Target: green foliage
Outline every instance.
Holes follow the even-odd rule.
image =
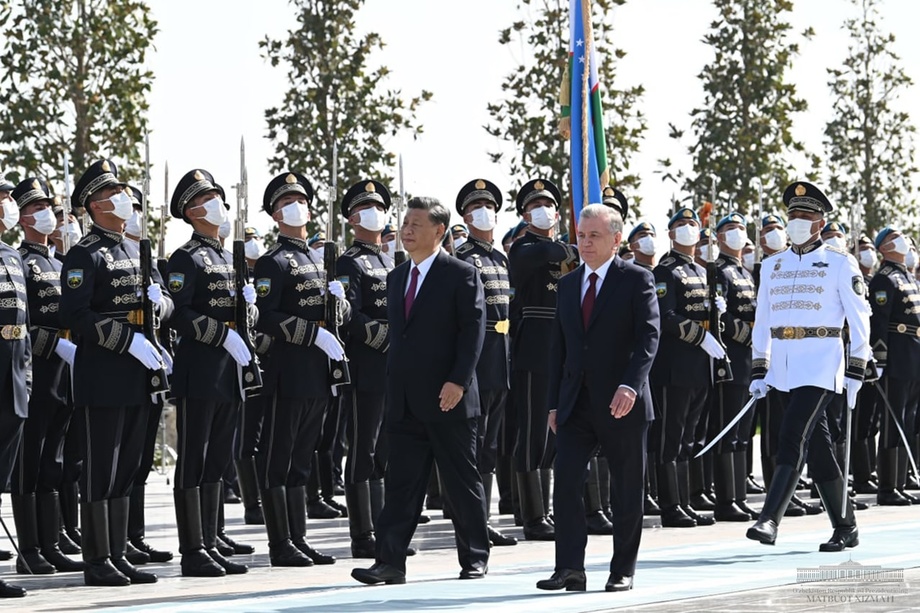
[[[828,69],[829,85],[834,102],[834,118],[825,126],[826,166],[829,177],[829,195],[841,209],[840,220],[850,223],[854,208],[857,213],[865,211],[863,229],[872,233],[891,223],[898,223],[905,229],[918,232],[918,206],[909,189],[915,172],[913,136],[915,132],[908,113],[894,109],[893,104],[904,90],[913,84],[899,64],[900,58],[891,50],[896,37],[881,31],[878,0],[851,0],[859,9],[860,16],[844,21],[851,38],[848,55],[840,68]]]
[[[807,109],[807,101],[797,96],[795,85],[786,82],[786,73],[799,51],[798,41],[806,41],[814,35],[811,27],[795,34],[787,20],[792,7],[792,0],[713,0],[719,14],[702,40],[713,48],[714,56],[699,75],[705,91],[704,105],[690,112],[693,142],[687,147],[692,159],[692,170],[688,173],[676,169],[670,160],[659,161],[664,179],[674,180],[680,188],[696,196],[697,203],[710,197],[711,174],[717,176],[719,193],[727,195],[734,208],[749,213],[756,205],[758,194],[755,178],[759,178],[772,193],[779,194],[793,174],[792,156],[807,156],[814,167],[819,163],[816,157],[808,155],[793,131],[793,115]],[[678,140],[684,136],[684,131],[672,124],[670,136]],[[718,202],[717,214],[724,214],[727,205]]]
[[[273,67],[285,65],[290,86],[279,105],[265,110],[269,138],[274,142],[275,154],[267,161],[272,171],[296,170],[315,180],[319,197],[314,201],[313,220],[307,227],[311,235],[319,229],[317,222],[328,209],[321,187],[331,184],[331,164],[333,143],[337,143],[339,165],[338,184],[340,196],[353,182],[373,176],[386,184],[392,184],[391,168],[395,165],[395,154],[386,149],[386,140],[406,130],[415,138],[424,130],[416,120],[416,113],[423,102],[430,100],[432,94],[425,90],[406,100],[400,90],[386,87],[391,70],[385,66],[372,68],[367,65],[374,52],[383,49],[384,43],[379,34],[373,32],[362,35],[356,33],[354,16],[365,0],[290,0],[296,11],[297,27],[288,31],[286,37],[279,39],[266,38],[260,44],[264,56]]]
[[[517,8],[522,18],[499,32],[499,43],[522,51],[518,66],[506,76],[502,84],[503,98],[487,107],[492,120],[485,128],[489,134],[513,145],[511,153],[496,152],[489,154],[493,162],[503,164],[517,187],[536,175],[556,180],[564,193],[569,182],[569,158],[566,139],[558,133],[561,106],[559,92],[568,58],[569,36],[569,3],[565,0],[518,0]],[[594,0],[592,18],[599,65],[598,73],[602,95],[611,183],[624,190],[638,206],[639,175],[629,170],[632,157],[637,151],[646,128],[646,119],[637,107],[645,89],[641,85],[623,89],[616,89],[616,61],[626,54],[601,38],[612,39],[612,9],[626,0]],[[511,204],[517,191],[515,186],[509,192]]]
[[[18,180],[30,175],[45,176],[59,189],[63,187],[63,153],[70,153],[72,179],[96,159],[105,156],[119,163],[120,176],[129,180],[139,179],[142,171],[142,142],[147,126],[148,96],[154,76],[143,64],[158,27],[146,3],[139,0],[18,0],[0,2],[0,27],[4,33],[0,61],[0,168],[7,170],[7,176]]]

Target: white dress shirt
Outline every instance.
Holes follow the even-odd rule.
[[[416,286],[415,295],[413,298],[417,297],[419,291],[439,251],[437,251],[417,265],[413,262],[411,265],[405,289],[405,293],[408,294],[409,285],[411,284],[412,273],[412,269],[417,268],[418,270],[418,278]]]

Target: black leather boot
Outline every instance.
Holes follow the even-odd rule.
[[[205,550],[212,560],[224,569],[228,575],[237,574],[244,574],[249,571],[246,565],[230,561],[217,549],[218,536],[220,520],[220,512],[223,506],[222,482],[203,483],[200,488],[201,496],[201,520],[203,544]]]
[[[608,520],[611,520],[610,484],[610,478],[609,465],[606,457],[597,456],[598,468],[598,478],[602,509]],[[646,494],[649,491],[647,483]]]
[[[644,515],[656,516],[661,514],[661,509],[658,503],[658,474],[657,457],[653,454],[647,454],[646,475],[646,491],[644,501]]]
[[[553,526],[547,521],[543,499],[540,470],[535,470],[517,474],[518,486],[522,514],[524,538],[528,540],[540,540],[549,541],[555,539],[555,531]]]
[[[897,450],[897,471],[896,490],[909,502],[913,505],[920,504],[920,497],[915,496],[907,492],[906,488],[908,480],[908,473],[909,459],[908,455],[910,451],[904,448],[899,447]]]
[[[79,483],[75,481],[62,484],[59,493],[63,531],[66,537],[61,545],[62,552],[72,555],[81,551],[71,551],[68,542],[71,543],[78,549],[82,546],[82,534],[79,525],[79,517],[81,514],[79,510]]]
[[[747,464],[747,454],[743,451],[736,451],[731,454],[733,467],[734,487],[734,496],[735,506],[748,515],[750,520],[755,520],[759,517],[759,512],[750,507],[747,503],[747,498],[749,490],[748,485],[750,471]]]
[[[58,492],[48,492],[37,494],[36,499],[38,526],[38,538],[41,550],[41,555],[60,572],[77,572],[85,569],[82,561],[73,560],[64,555],[59,548],[60,520],[59,501]]]
[[[714,518],[718,521],[741,522],[750,521],[752,518],[735,504],[736,494],[735,487],[736,481],[734,473],[734,460],[733,453],[718,453],[713,457],[714,491],[716,498],[714,513]]]
[[[496,468],[495,479],[497,483],[499,492],[498,513],[501,515],[513,514],[512,488],[515,477],[515,473],[513,467],[513,456],[503,455],[498,458]]]
[[[126,552],[129,508],[129,497],[109,499],[109,534],[112,564],[133,583],[137,584],[157,582],[157,575],[139,570],[130,563],[125,556]]]
[[[835,480],[816,484],[819,494],[828,513],[834,532],[829,541],[821,544],[818,550],[824,552],[838,552],[848,548],[857,546],[859,541],[853,505],[848,496],[844,508],[842,499],[845,488],[845,480],[841,477]]]
[[[87,586],[126,586],[131,584],[130,579],[114,566],[110,558],[111,554],[109,528],[109,500],[100,500],[98,501],[81,503],[82,543],[82,552],[85,565],[84,570],[84,581]]]
[[[27,494],[12,494],[11,500],[20,554],[16,562],[16,571],[21,574],[33,574],[37,575],[52,574],[56,572],[56,568],[42,556],[40,549],[36,503],[36,497],[34,493]]]
[[[237,476],[244,507],[244,523],[248,525],[264,525],[257,477],[254,457],[247,457],[236,461]]]
[[[696,521],[687,515],[681,507],[676,462],[672,461],[659,463],[657,467],[658,497],[662,527],[691,528],[697,526]]]
[[[490,542],[494,546],[513,546],[517,544],[517,539],[511,536],[505,535],[500,532],[491,526],[491,524],[487,524],[487,528]],[[488,519],[488,513],[491,508],[493,478],[493,474],[481,474],[485,496],[485,503]]]
[[[316,565],[327,565],[336,563],[336,557],[318,551],[311,546],[306,538],[306,494],[304,486],[286,488],[287,505],[289,529],[293,545],[312,560]]]
[[[345,484],[346,503],[348,507],[349,532],[351,540],[351,552],[353,558],[370,559],[376,559],[376,547],[374,531],[373,511],[371,501],[370,482],[365,482]]]
[[[225,527],[225,515],[224,510],[225,498],[222,490],[218,505],[217,540],[218,545],[217,549],[223,555],[250,555],[255,553],[255,549],[252,545],[238,542],[231,538],[227,533]],[[231,550],[225,553],[225,548],[220,545],[223,544]],[[220,482],[221,488],[225,487],[224,482]]]
[[[678,490],[680,498],[680,504],[683,511],[686,515],[695,521],[697,526],[707,526],[714,525],[715,521],[711,515],[703,515],[697,512],[692,506],[690,493],[691,489],[691,464],[686,461],[678,461],[676,465],[677,469]]]
[[[200,496],[200,491],[198,487],[174,490],[174,499],[176,512],[179,546],[179,551],[181,555],[181,570],[183,576],[210,577],[220,577],[226,574],[225,570],[213,560],[204,549],[202,526]]]
[[[869,450],[869,440],[865,439],[853,439],[851,450],[852,458],[853,488],[857,494],[878,494],[878,488],[871,480],[872,467],[870,463]]]
[[[601,535],[613,535],[613,525],[603,512],[600,489],[597,458],[593,458],[589,461],[584,490],[585,520],[588,534]]]
[[[271,566],[277,566],[304,567],[313,565],[313,561],[296,547],[292,543],[289,528],[289,522],[287,510],[287,499],[285,486],[279,486],[262,491],[263,514],[269,542],[269,551]]]
[[[748,529],[746,534],[747,538],[769,545],[774,545],[777,536],[778,526],[785,510],[795,491],[799,477],[799,472],[789,465],[782,464],[776,466],[772,481],[765,500],[763,508],[757,521],[753,526]]]
[[[707,496],[707,491],[709,484],[706,479],[705,458],[695,458],[687,462],[688,477],[689,488],[688,486],[689,497],[685,503],[694,510],[699,511],[712,511],[715,507],[714,501]],[[681,462],[678,469],[680,476],[682,468],[680,466]]]
[[[129,548],[133,546],[138,551],[146,554],[150,562],[159,563],[170,562],[173,558],[172,552],[153,549],[145,539],[145,485],[135,485],[130,495],[128,532]]]
[[[911,504],[909,500],[902,495],[896,488],[897,484],[898,454],[898,448],[879,448],[877,457],[878,463],[878,474],[879,482],[878,487],[877,502],[879,506],[907,506]]]

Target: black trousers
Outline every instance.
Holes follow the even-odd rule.
[[[786,398],[784,394],[778,390],[770,388],[766,396],[758,402],[762,422],[761,435],[761,457],[775,457],[779,449],[780,431],[785,411]]]
[[[599,445],[603,456],[607,458],[610,471],[611,520],[613,524],[613,554],[610,565],[610,572],[626,576],[634,576],[643,523],[646,449],[648,421],[635,426],[622,427],[611,417],[608,407],[590,407],[586,392],[581,392],[573,412],[566,421],[557,428],[557,452],[554,477],[555,568],[583,570],[587,537],[583,492],[587,474],[586,466]]]
[[[920,401],[920,381],[892,378],[885,376],[878,382],[881,387],[880,392],[886,395],[905,433],[909,436],[913,431],[911,427],[914,423],[917,410],[917,406]],[[883,400],[879,398],[881,417],[879,447],[884,449],[899,448],[904,448],[904,444],[889,411],[884,405]]]
[[[8,376],[6,385],[0,391],[0,492],[10,492],[10,482],[15,463],[21,444],[24,419],[18,416],[13,407],[13,397],[12,376]]]
[[[708,393],[708,387],[692,387],[659,386],[651,388],[656,404],[661,409],[661,436],[659,446],[655,452],[660,463],[676,461],[689,461],[694,455],[694,447],[698,445],[699,435],[697,427],[706,404]]]
[[[514,403],[514,391],[509,391],[506,396],[504,411],[504,418],[500,425],[500,431],[498,441],[498,456],[513,456],[517,437],[517,414]]]
[[[176,469],[175,489],[188,489],[197,487],[204,483],[214,483],[222,481],[223,476],[232,459],[233,438],[240,401],[225,402],[197,399],[177,398],[177,409],[178,457]]]
[[[874,437],[877,432],[880,415],[879,411],[886,412],[882,401],[878,396],[877,383],[872,384],[865,384],[860,390],[853,418],[855,440],[867,440]]]
[[[259,394],[254,396],[249,396],[241,404],[237,429],[237,441],[235,446],[237,459],[257,456],[263,428],[264,407],[266,402],[266,396]]]
[[[70,406],[52,402],[42,403],[30,402],[29,415],[22,426],[22,441],[12,478],[12,491],[18,494],[39,493],[56,491],[61,483],[63,472],[65,441],[73,410]]]
[[[517,416],[517,436],[514,454],[517,472],[527,472],[552,467],[555,453],[555,438],[548,425],[547,375],[528,371],[514,371],[512,389],[515,396],[514,400]]]
[[[845,436],[845,430],[846,426],[845,422],[846,414],[846,392],[838,394],[834,394],[825,411],[828,428],[832,442],[836,444]]]
[[[407,411],[402,419],[386,421],[391,450],[386,476],[385,502],[376,525],[376,559],[405,571],[406,552],[418,524],[433,462],[437,461],[438,470],[450,504],[459,562],[462,568],[482,568],[488,563],[490,545],[487,529],[487,516],[482,481],[476,462],[478,420],[474,418],[437,422],[422,422]]]
[[[501,389],[499,390],[480,390],[480,397],[481,413],[478,426],[478,447],[477,462],[480,474],[491,474],[496,470],[499,440],[505,415],[505,408],[508,390]]]
[[[256,459],[260,477],[260,485],[267,489],[283,486],[298,487],[307,485],[314,455],[321,432],[328,399],[324,397],[300,399],[280,398],[276,393],[267,397],[263,425],[263,434]]]
[[[781,425],[779,446],[777,456],[777,465],[788,465],[801,472],[806,460],[809,466],[809,473],[813,480],[818,483],[832,480],[842,476],[835,456],[826,417],[826,409],[835,392],[812,386],[806,386],[794,389],[784,395],[786,399],[786,408]]]
[[[713,399],[710,406],[708,435],[710,439],[722,431],[737,414],[748,400],[750,396],[747,384],[724,383],[715,385],[713,391]],[[755,412],[752,407],[732,428],[724,437],[717,442],[712,451],[716,454],[721,454],[742,451],[746,451],[750,440],[751,425],[754,420]]]
[[[385,408],[385,393],[367,392],[351,389],[344,393],[341,399],[341,419],[348,417],[349,427],[347,431],[347,449],[344,480],[346,485],[384,478],[387,461],[387,451],[386,438],[383,427]]]
[[[81,481],[81,501],[88,502],[124,497],[129,495],[141,463],[147,420],[147,411],[144,405],[112,407],[78,407],[77,419],[82,422],[84,438],[82,447],[84,454]]]
[[[144,486],[153,467],[154,458],[161,416],[163,411],[164,405],[162,399],[149,405],[147,409],[148,412],[143,451],[140,466],[135,480],[134,485],[139,486]],[[161,451],[165,454],[165,449]]]

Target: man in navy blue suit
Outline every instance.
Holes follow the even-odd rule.
[[[582,494],[589,460],[599,444],[608,461],[611,475],[611,499],[614,549],[606,591],[631,590],[642,529],[647,428],[654,416],[647,378],[658,346],[659,314],[653,277],[646,269],[627,264],[615,254],[622,238],[623,220],[618,210],[596,203],[582,209],[577,232],[579,252],[583,265],[561,279],[550,354],[549,399],[549,423],[557,437],[554,487],[556,562],[552,578],[537,582],[538,589],[578,591],[586,590],[584,563],[587,534]]]
[[[405,583],[406,552],[418,523],[432,465],[435,459],[450,499],[462,580],[485,577],[490,547],[483,485],[477,466],[477,427],[481,404],[475,369],[483,346],[486,321],[482,286],[477,268],[450,256],[439,247],[449,224],[450,212],[434,198],[412,198],[401,231],[402,242],[410,258],[387,276],[387,301],[390,344],[387,365],[387,432],[391,448],[386,477],[385,502],[377,523],[375,564],[367,569],[354,569],[351,576],[363,583]]]

